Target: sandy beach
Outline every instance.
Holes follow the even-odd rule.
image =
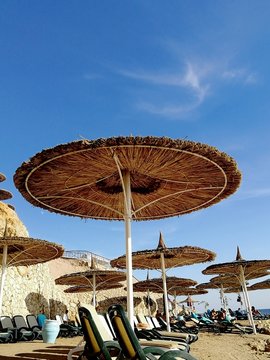
[[[235,360],[239,359],[250,360],[261,359],[259,360],[270,359],[270,352],[261,350],[265,350],[265,345],[270,339],[270,335],[259,334],[255,335],[225,334],[216,334],[204,332],[199,333],[199,340],[191,345],[191,354],[198,360],[203,360],[216,359],[222,356],[222,360]],[[66,358],[69,349],[77,345],[81,339],[79,336],[74,338],[58,338],[55,344],[46,344],[40,341],[26,342],[22,342],[14,344],[0,344],[0,360],[15,359],[40,359],[61,360]]]

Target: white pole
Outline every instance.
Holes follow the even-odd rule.
[[[124,198],[124,214],[125,226],[126,248],[126,266],[127,272],[126,276],[127,284],[127,310],[128,318],[133,329],[134,326],[133,321],[134,306],[133,295],[133,287],[132,264],[132,252],[131,229],[131,194],[130,177],[130,173],[127,171],[123,171],[123,176],[124,192],[126,196]]]
[[[147,303],[148,307],[148,312],[149,316],[151,316],[151,312],[150,299],[150,292],[148,288],[147,293],[147,301],[148,305]]]
[[[166,319],[167,327],[167,331],[171,331],[170,324],[169,312],[168,303],[167,287],[166,278],[165,262],[164,257],[164,253],[162,252],[160,253],[161,265],[162,274],[163,286],[164,300],[164,304]]]
[[[4,245],[3,248],[2,268],[2,271],[0,283],[0,317],[2,314],[2,310],[3,294],[3,290],[6,276],[7,266],[7,261],[8,245]]]
[[[96,275],[94,271],[93,276],[93,286],[92,284],[93,292],[93,307],[96,308]]]
[[[253,330],[253,332],[255,335],[257,334],[255,325],[251,310],[251,306],[250,303],[247,289],[245,280],[244,271],[242,265],[240,265],[240,274],[241,284],[243,289],[243,293],[245,294],[247,305],[247,309],[249,320]]]

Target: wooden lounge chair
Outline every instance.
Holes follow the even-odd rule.
[[[113,305],[109,308],[108,312],[111,322],[120,345],[123,353],[123,356],[131,360],[145,360],[148,358],[154,359],[153,358],[157,357],[161,360],[172,359],[180,359],[195,360],[195,358],[185,351],[177,350],[171,350],[167,351],[161,348],[162,347],[148,346],[142,348],[124,312],[123,308],[119,305]]]

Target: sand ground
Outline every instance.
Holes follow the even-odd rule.
[[[255,360],[259,359],[261,360],[270,359],[270,352],[261,351],[257,349],[259,344],[264,344],[266,340],[270,340],[270,335],[259,334],[255,335],[225,334],[220,334],[206,333],[199,333],[199,340],[191,345],[191,354],[199,360],[212,360],[216,359],[229,360]],[[69,348],[76,346],[81,339],[79,336],[74,338],[58,338],[55,344],[46,344],[41,341],[26,342],[22,342],[14,344],[0,344],[0,360],[17,359],[40,359],[61,360],[66,359]]]

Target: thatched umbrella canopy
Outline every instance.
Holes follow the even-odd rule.
[[[152,279],[140,281],[139,281],[133,284],[133,287],[134,291],[143,291],[162,292],[163,294],[163,282],[162,278],[156,278]],[[197,284],[197,282],[191,279],[175,277],[173,276],[171,277],[166,277],[167,288],[168,292],[169,292],[175,288],[182,287],[186,287],[193,286]]]
[[[15,211],[15,207],[13,205],[9,204],[6,205],[12,210]]]
[[[28,237],[0,237],[0,261],[2,261],[2,271],[0,287],[0,314],[1,314],[3,291],[6,274],[6,270],[8,266],[22,266],[34,265],[52,260],[60,257],[64,254],[64,249],[61,245],[46,241],[45,240],[35,239]]]
[[[6,180],[6,176],[4,174],[0,173],[0,182],[2,182]]]
[[[2,189],[0,189],[0,200],[7,200],[12,198],[12,193],[6,190]]]
[[[256,283],[250,286],[249,285],[249,290],[258,290],[269,289],[270,287],[270,279],[266,279],[266,280]]]
[[[100,311],[105,312],[107,312],[109,307],[114,304],[119,304],[123,307],[126,312],[127,310],[127,296],[116,296],[118,297],[109,298],[99,301],[98,305],[100,309]],[[142,297],[134,296],[134,307],[133,312],[136,311],[135,308],[136,307],[141,304],[144,300]]]
[[[156,249],[133,252],[132,257],[133,268],[138,269],[152,269],[161,270],[162,275],[164,298],[164,305],[167,325],[168,327],[168,331],[170,331],[170,325],[167,295],[166,269],[169,269],[186,265],[211,261],[215,258],[216,254],[212,251],[197,247],[187,246],[168,248],[165,245],[162,234],[160,232],[159,242]],[[124,255],[111,261],[112,267],[125,268],[126,266],[126,257]]]
[[[197,289],[215,289],[219,288],[219,285],[212,282],[208,282],[206,283],[201,283],[197,285],[196,286]]]
[[[73,286],[64,290],[65,293],[80,293],[89,292],[93,291],[93,290],[92,286]],[[111,282],[109,283],[104,283],[100,289],[100,291],[113,289],[122,288],[124,284]]]
[[[132,263],[134,269],[149,269],[162,270],[161,257],[165,258],[164,259],[164,269],[170,269],[182,266],[189,265],[211,261],[215,260],[216,254],[209,250],[203,248],[191,246],[184,246],[167,248],[164,242],[163,237],[161,232],[160,234],[158,245],[156,249],[138,251],[132,253]],[[126,269],[126,259],[125,255],[124,255],[110,261],[112,267],[116,267],[122,269]]]
[[[224,290],[228,287],[235,286],[236,281],[235,277],[231,277],[224,275],[221,276],[218,276],[214,278],[210,279],[211,280],[207,283],[202,283],[197,285],[196,288],[199,289],[219,289],[220,293],[220,299],[222,307],[226,309],[227,308],[226,301],[226,300],[224,296]]]
[[[208,275],[218,274],[223,275],[228,275],[235,276],[243,290],[244,299],[245,301],[250,322],[252,326],[254,334],[256,334],[256,330],[252,315],[250,303],[247,290],[246,281],[246,275],[251,279],[253,275],[254,276],[259,273],[263,273],[270,269],[270,260],[244,260],[240,253],[239,247],[237,247],[237,251],[236,260],[232,262],[221,263],[212,265],[203,270],[202,273]]]
[[[156,278],[152,279],[148,279],[143,281],[139,281],[133,284],[133,290],[136,291],[146,292],[147,294],[148,304],[148,308],[149,314],[151,314],[150,303],[150,292],[157,293],[164,293],[163,284],[163,279],[161,278]],[[166,277],[167,293],[172,294],[175,288],[193,286],[197,284],[197,282],[191,279],[183,278],[173,276],[171,277]]]
[[[185,214],[208,207],[222,200],[235,192],[239,186],[241,179],[241,175],[234,160],[227,155],[208,145],[185,140],[151,137],[134,137],[130,136],[93,140],[83,140],[61,145],[43,151],[37,154],[18,168],[14,176],[15,185],[25,198],[32,204],[57,213],[85,218],[113,220],[124,220],[126,224],[127,283],[128,287],[128,317],[132,324],[133,304],[131,248],[131,220],[147,220],[158,219]]]
[[[126,280],[126,275],[124,272],[112,270],[91,269],[83,272],[78,272],[64,275],[56,279],[55,278],[55,283],[59,285],[82,286],[88,286],[92,288],[93,296],[93,305],[96,306],[96,292],[103,289],[107,285],[113,283],[115,284],[117,282]]]
[[[194,295],[198,295],[207,294],[208,292],[208,291],[204,289],[192,288],[188,287],[184,288],[178,287],[180,288],[175,288],[174,291],[175,295],[178,296],[186,295],[189,296]],[[185,302],[187,301],[182,301]]]

